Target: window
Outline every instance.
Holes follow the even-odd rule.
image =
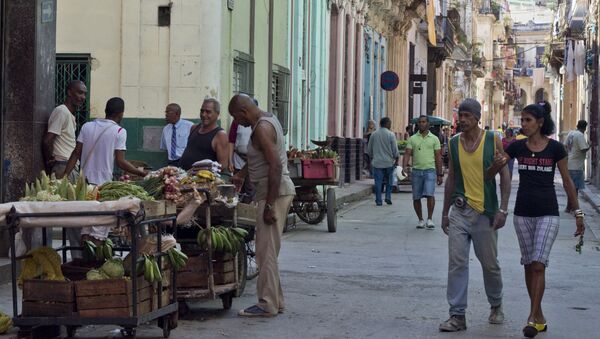
[[[289,116],[288,112],[289,106],[289,91],[290,71],[286,68],[274,64],[273,69],[273,73],[271,85],[272,85],[272,100],[273,114],[277,117],[283,128],[284,135],[287,135],[288,131],[288,126]]]
[[[77,125],[77,133],[81,126],[89,119],[90,97],[91,95],[90,90],[91,58],[89,54],[56,54],[56,61],[55,96],[55,105],[57,106],[64,103],[67,93],[67,85],[73,80],[80,80],[85,83],[88,91],[85,102],[75,113]]]
[[[525,57],[525,52],[524,48],[520,47],[518,47],[517,50],[517,63],[516,67],[519,68],[525,67],[524,61]]]
[[[545,67],[545,65],[543,63],[543,59],[545,51],[545,47],[543,46],[537,46],[536,49],[536,67]]]
[[[254,97],[253,86],[254,64],[253,58],[249,55],[238,51],[234,51],[233,70],[233,93],[244,93]]]
[[[171,7],[169,6],[159,6],[158,9],[158,26],[170,26],[171,16]]]

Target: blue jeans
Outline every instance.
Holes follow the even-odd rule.
[[[382,186],[384,178],[386,179],[386,195],[385,200],[391,200],[391,194],[393,183],[393,172],[394,166],[387,168],[373,168],[373,174],[375,186],[376,204],[381,205],[382,203],[381,194],[382,196]]]
[[[500,267],[497,258],[497,231],[493,230],[490,220],[487,216],[480,214],[467,205],[463,208],[452,207],[449,217],[449,235],[448,239],[449,259],[447,294],[447,299],[450,306],[449,315],[464,315],[467,307],[467,296],[469,276],[469,262],[470,246],[472,241],[475,254],[482,266],[484,285],[488,301],[491,306],[497,306],[501,304],[503,295],[502,291],[503,287]]]

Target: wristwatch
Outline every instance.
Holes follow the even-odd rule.
[[[271,204],[270,203],[266,203],[265,206],[265,210],[268,209],[268,210],[272,210],[273,208]]]
[[[498,212],[499,212],[505,215],[506,216],[508,215],[508,211],[504,210],[500,208],[499,207]]]

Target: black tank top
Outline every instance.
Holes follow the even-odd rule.
[[[198,133],[199,125],[191,131],[188,140],[187,145],[179,161],[179,166],[188,171],[196,161],[208,159],[215,161],[218,161],[216,152],[212,149],[212,141],[216,134],[224,128],[218,127],[207,133],[202,134]]]

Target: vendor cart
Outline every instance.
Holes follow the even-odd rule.
[[[336,232],[337,226],[337,206],[336,201],[335,188],[330,186],[338,186],[340,182],[336,179],[317,179],[291,178],[296,188],[296,195],[292,203],[290,211],[295,213],[300,219],[309,224],[318,224],[327,216],[327,228],[329,232]],[[320,193],[318,189],[320,185],[322,189]]]
[[[189,257],[187,266],[178,272],[177,298],[179,305],[179,311],[182,316],[189,312],[188,301],[212,300],[220,298],[224,309],[231,309],[233,298],[241,295],[245,286],[246,276],[246,263],[245,250],[241,250],[234,255],[214,253],[211,236],[207,236],[207,249],[200,249],[195,236],[187,238],[174,234],[182,245],[182,249]],[[211,192],[207,189],[197,189],[199,193],[204,193],[206,200],[196,208],[195,219],[204,225],[209,234],[212,227],[213,211],[233,222],[230,226],[236,226],[237,214],[236,210],[237,204],[233,203],[225,205],[214,200],[211,196]]]
[[[59,312],[25,313],[25,301],[19,313],[17,290],[17,259],[15,249],[15,235],[18,228],[43,227],[43,245],[47,243],[46,227],[63,227],[62,246],[54,249],[62,253],[63,265],[66,260],[66,251],[72,249],[82,249],[82,247],[67,246],[64,236],[66,227],[95,226],[93,225],[127,227],[131,235],[131,247],[114,249],[130,251],[132,263],[138,262],[138,236],[142,228],[147,224],[154,223],[161,228],[157,235],[157,249],[156,254],[158,265],[163,270],[162,260],[165,255],[161,250],[161,233],[166,222],[176,227],[176,215],[160,215],[146,216],[143,204],[139,199],[128,199],[127,201],[103,202],[91,201],[31,202],[18,202],[0,205],[0,225],[7,225],[9,231],[11,244],[11,269],[13,308],[13,324],[19,328],[19,338],[29,338],[34,336],[34,329],[39,326],[66,326],[68,337],[74,336],[77,328],[86,325],[120,325],[125,338],[135,338],[137,326],[157,319],[165,338],[169,337],[171,329],[175,328],[177,324],[176,277],[173,273],[169,278],[158,282],[158,297],[152,294],[144,305],[139,286],[144,280],[140,278],[80,281],[85,284],[90,283],[106,282],[112,290],[117,285],[122,286],[126,294],[114,295],[114,300],[125,304],[123,308],[87,309],[78,306],[80,299],[75,294],[77,281],[26,280],[25,283],[31,282],[56,283],[62,284],[68,288],[64,294],[55,294],[50,298],[64,298],[64,300],[54,299],[48,302],[37,298],[38,305],[49,311],[53,305]],[[95,293],[88,294],[83,299],[97,303],[108,302],[109,297],[96,289]],[[138,277],[137,265],[131,264],[131,277]],[[163,285],[171,284],[170,291],[163,289]],[[93,292],[92,286],[88,286],[89,292]],[[158,305],[147,306],[154,302]],[[145,290],[149,293],[150,286]]]

